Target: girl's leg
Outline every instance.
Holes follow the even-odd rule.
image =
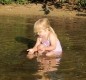
[[[54,58],[61,58],[62,54],[62,52],[58,52],[52,51],[51,52],[47,52],[46,55],[47,57]]]

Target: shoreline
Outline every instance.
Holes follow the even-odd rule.
[[[20,16],[18,15],[23,16],[50,16],[54,17],[52,16],[57,17],[79,17],[86,18],[86,15],[85,17],[81,16],[76,16],[76,14],[80,14],[82,12],[74,11],[76,10],[71,11],[62,9],[57,9],[53,6],[49,6],[52,7],[53,10],[50,10],[50,13],[46,15],[45,13],[44,15],[44,12],[42,8],[42,4],[36,4],[38,5],[34,4],[22,5],[12,4],[10,5],[0,5],[0,16],[3,15],[9,15],[7,16],[11,15],[9,16],[16,15]],[[83,14],[84,13],[82,13],[82,14]],[[86,13],[85,12],[85,14],[86,14]]]

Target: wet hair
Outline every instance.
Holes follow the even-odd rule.
[[[51,32],[55,34],[55,36],[57,36],[54,30],[53,29],[50,25],[50,23],[48,19],[46,18],[41,18],[43,19],[39,19],[39,20],[35,22],[34,27],[34,33],[37,33],[38,32],[42,29],[46,30],[47,29]]]

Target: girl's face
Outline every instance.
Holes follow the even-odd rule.
[[[39,37],[44,37],[46,35],[46,31],[42,29],[38,31],[37,34]]]

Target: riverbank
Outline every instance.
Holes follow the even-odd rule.
[[[64,9],[57,9],[53,6],[49,6],[51,7],[50,12],[49,14],[45,15],[43,9],[42,8],[42,4],[36,4],[38,5],[34,4],[22,5],[12,4],[10,5],[0,5],[0,15],[18,15],[22,16],[20,15],[27,16],[25,15],[36,16],[49,16],[62,17],[79,17],[81,16],[76,16],[76,15],[81,13],[77,11],[71,11]],[[82,17],[83,17],[83,16],[82,15]]]

